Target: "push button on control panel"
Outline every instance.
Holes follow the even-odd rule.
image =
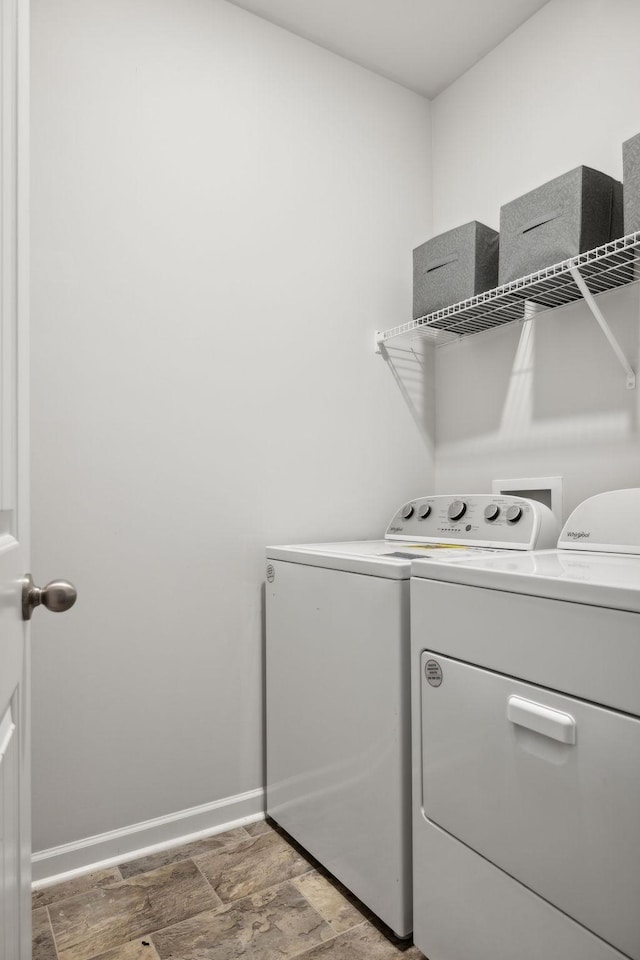
[[[449,505],[448,512],[448,518],[453,521],[459,520],[466,514],[467,506],[465,502],[461,500],[455,500]]]

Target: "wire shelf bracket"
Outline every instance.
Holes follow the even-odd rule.
[[[618,341],[598,306],[577,266],[571,266],[570,272],[592,314],[597,322],[626,374],[626,383],[627,389],[636,389],[636,375]]]
[[[427,338],[436,347],[513,322],[529,320],[540,313],[583,299],[600,327],[625,373],[627,389],[634,389],[636,385],[635,373],[595,300],[596,295],[640,280],[640,231],[620,238],[534,273],[385,331],[375,331],[374,351],[387,360],[386,344],[397,339]]]

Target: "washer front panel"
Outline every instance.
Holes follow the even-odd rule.
[[[273,578],[266,585],[267,624],[266,667],[267,812],[401,937],[411,933],[411,914],[409,618],[409,583],[274,560]]]

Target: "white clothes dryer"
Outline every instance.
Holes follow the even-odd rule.
[[[432,960],[640,960],[640,488],[601,494],[582,503],[568,519],[555,550],[469,560],[455,565],[413,563],[411,580],[414,803],[414,942]]]
[[[266,552],[266,812],[402,938],[412,930],[409,585],[411,559],[437,557],[447,563],[474,556],[517,552],[555,543],[557,528],[552,512],[544,505],[518,497],[483,495],[428,496],[402,505],[389,524],[384,540],[359,542],[269,547]]]

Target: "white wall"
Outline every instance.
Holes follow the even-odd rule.
[[[33,0],[33,571],[37,582],[64,575],[78,584],[78,605],[63,618],[41,613],[34,620],[34,847],[39,850],[247,791],[262,785],[261,688],[263,555],[265,543],[378,536],[400,501],[433,489],[428,392],[422,379],[410,383],[418,430],[387,367],[372,351],[373,332],[411,316],[411,249],[430,234],[430,105],[419,97],[219,0]]]
[[[475,218],[498,229],[500,205],[583,163],[622,178],[621,142],[640,131],[640,5],[634,0],[554,0],[432,102],[434,234]],[[516,326],[439,349],[436,362],[437,424],[437,490],[489,489],[492,478],[550,475],[564,475],[566,510],[596,491],[640,484],[640,445],[638,441],[638,391],[626,391],[624,375],[584,305],[572,305],[535,320],[535,344]],[[637,286],[603,296],[599,302],[638,370],[639,291]]]

